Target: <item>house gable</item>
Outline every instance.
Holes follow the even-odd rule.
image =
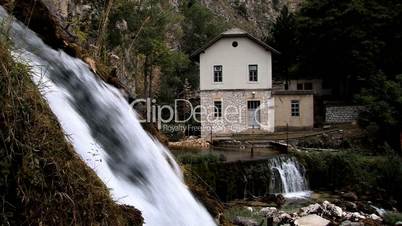
[[[272,52],[254,41],[245,36],[227,36],[216,41],[202,52],[199,54],[200,68],[200,90],[220,90],[263,89],[271,89],[272,85]],[[249,81],[249,65],[256,65],[258,69],[258,77],[257,81]],[[218,82],[214,81],[214,66],[222,66],[222,81]]]
[[[223,38],[246,38],[255,43],[263,48],[276,54],[280,54],[280,52],[267,44],[264,42],[258,39],[246,32],[240,29],[236,28],[227,31],[219,35],[210,41],[205,45],[195,51],[195,52],[191,54],[191,58],[196,61],[199,61],[199,56],[207,49]]]

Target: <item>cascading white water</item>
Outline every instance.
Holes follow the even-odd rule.
[[[307,180],[305,179],[303,166],[299,164],[296,158],[288,156],[282,155],[281,156],[277,156],[269,160],[269,164],[271,168],[272,176],[271,175],[270,192],[273,193],[282,193],[286,197],[300,197],[305,196],[309,194],[309,190]]]
[[[8,25],[4,25],[8,16],[4,9],[0,5],[0,23],[9,28],[9,35],[14,47],[13,54],[16,59],[31,64],[33,79],[48,102],[52,110],[57,117],[69,140],[83,160],[91,167],[111,191],[113,198],[119,203],[131,205],[141,210],[145,220],[145,225],[190,226],[202,226],[217,225],[202,205],[198,203],[184,184],[181,172],[179,167],[167,149],[158,142],[150,137],[142,128],[135,113],[117,89],[110,86],[99,80],[81,60],[73,58],[61,51],[56,51],[45,45],[37,35],[19,22],[11,21]]]

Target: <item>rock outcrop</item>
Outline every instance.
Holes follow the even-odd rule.
[[[291,11],[295,11],[301,7],[302,0],[231,0],[227,1],[207,0],[201,0],[201,3],[204,5],[217,15],[218,15],[226,19],[229,24],[240,27],[260,38],[265,38],[268,34],[270,25],[273,23],[283,7],[287,6]]]
[[[380,225],[383,220],[381,216],[374,214],[359,212],[351,212],[347,211],[336,205],[325,200],[322,204],[316,203],[310,205],[305,207],[300,208],[297,212],[290,214],[279,210],[273,207],[267,207],[260,210],[259,214],[266,218],[271,219],[273,223],[278,224],[305,225],[312,225],[323,226],[327,225],[331,223],[338,225],[344,222],[344,225],[349,225],[348,222],[352,222],[350,225],[360,225],[360,223],[364,225]]]

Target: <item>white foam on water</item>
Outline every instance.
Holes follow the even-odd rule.
[[[311,191],[309,189],[307,181],[304,175],[304,169],[302,165],[300,165],[296,158],[289,156],[281,155],[273,158],[268,161],[271,167],[272,177],[271,175],[270,192],[273,193],[281,193],[286,198],[307,198],[311,195]]]

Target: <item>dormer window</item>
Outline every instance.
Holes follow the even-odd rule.
[[[249,65],[249,81],[252,82],[257,82],[258,80],[258,65]]]
[[[218,83],[223,81],[223,72],[222,67],[223,69],[222,65],[215,65],[214,68],[214,82]]]

